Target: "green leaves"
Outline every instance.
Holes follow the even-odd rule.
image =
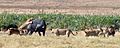
[[[116,15],[117,16],[113,15],[108,16],[102,15],[83,15],[85,16],[79,15],[72,15],[58,14],[13,14],[3,13],[5,14],[0,14],[0,27],[2,27],[2,25],[8,25],[12,23],[15,23],[19,26],[20,25],[27,20],[27,19],[32,17],[33,18],[38,18],[46,20],[47,24],[48,23],[47,27],[50,28],[68,28],[74,30],[80,30],[81,28],[85,28],[85,26],[93,26],[91,27],[95,26],[93,27],[100,26],[108,26],[113,24],[113,23],[116,19],[119,20],[120,20],[120,16]]]

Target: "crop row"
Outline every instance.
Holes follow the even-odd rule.
[[[115,20],[120,20],[120,16],[118,15],[107,15],[109,16],[101,15],[73,15],[59,14],[15,14],[4,13],[0,14],[0,27],[6,26],[10,24],[14,24],[13,23],[18,25],[19,26],[23,23],[25,23],[23,22],[27,20],[27,19],[32,17],[33,18],[38,18],[46,20],[47,24],[47,27],[50,28],[68,28],[74,30],[79,30],[83,28],[93,26],[91,27],[104,26],[108,26],[113,24]]]

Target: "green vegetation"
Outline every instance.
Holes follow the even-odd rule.
[[[105,26],[112,25],[116,19],[119,20],[120,20],[120,16],[118,15],[106,15],[108,16],[102,15],[91,15],[93,16],[89,15],[72,15],[58,14],[15,14],[4,13],[0,14],[0,27],[4,26],[2,25],[7,25],[13,23],[17,24],[19,26],[20,25],[29,18],[32,18],[30,17],[35,18],[40,18],[46,20],[47,24],[48,24],[48,28],[68,28],[74,30],[80,30],[80,29],[85,27],[86,26],[95,26],[93,27],[100,26]]]

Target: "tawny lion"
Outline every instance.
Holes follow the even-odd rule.
[[[73,34],[73,32],[69,29],[51,29],[51,32],[56,34],[56,36],[65,35],[67,35],[68,38],[70,35],[71,34],[75,36],[76,35],[77,35],[77,31],[76,34]]]
[[[113,26],[109,26],[111,27],[102,28],[103,31],[99,34],[102,35],[104,35],[105,38],[107,34],[107,37],[112,36],[110,35],[114,36],[115,34],[115,28]]]
[[[85,34],[86,37],[91,36],[98,36],[101,31],[101,29],[85,29],[84,31],[86,35]]]
[[[33,18],[31,18],[29,19],[18,28],[18,29],[22,35],[23,34],[27,31],[26,29],[28,25],[28,24],[32,23]]]
[[[9,35],[15,34],[19,35],[23,35],[19,33],[21,32],[16,28],[11,28],[6,31],[9,32]]]
[[[32,20],[32,18],[29,19],[22,25],[18,28],[10,28],[6,31],[10,34],[8,35],[16,34],[23,35],[23,34],[26,30],[27,25],[33,22],[31,22]]]

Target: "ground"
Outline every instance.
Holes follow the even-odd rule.
[[[80,33],[76,36],[73,36],[73,35],[68,38],[69,37],[63,36],[58,37],[53,34],[50,34],[50,32],[45,33],[48,34],[44,37],[42,36],[38,36],[37,32],[36,34],[35,32],[32,36],[26,35],[28,36],[23,36],[15,35],[9,36],[6,34],[1,34],[0,37],[0,48],[120,48],[120,42],[119,44],[120,40],[120,33],[117,32],[115,37],[104,37],[106,38],[102,37],[84,37],[84,36],[83,34],[79,32]]]
[[[42,13],[54,13],[59,14],[57,13],[68,14],[77,14],[84,15],[88,14],[93,15],[120,15],[120,0],[0,0],[0,13],[4,12],[15,13],[21,14],[22,13],[28,14],[29,12],[29,14]],[[51,33],[48,31],[46,36],[45,37],[41,36],[37,36],[39,35],[36,33],[35,33],[31,36],[28,35],[26,36],[13,35],[9,36],[10,35],[6,34],[0,32],[0,48],[120,48],[120,33],[116,33],[115,37],[104,37],[106,38],[102,37],[83,37],[85,36],[84,33],[80,32],[79,33],[77,36],[70,36],[69,38],[65,36],[62,36],[58,37],[53,34],[49,34]]]

